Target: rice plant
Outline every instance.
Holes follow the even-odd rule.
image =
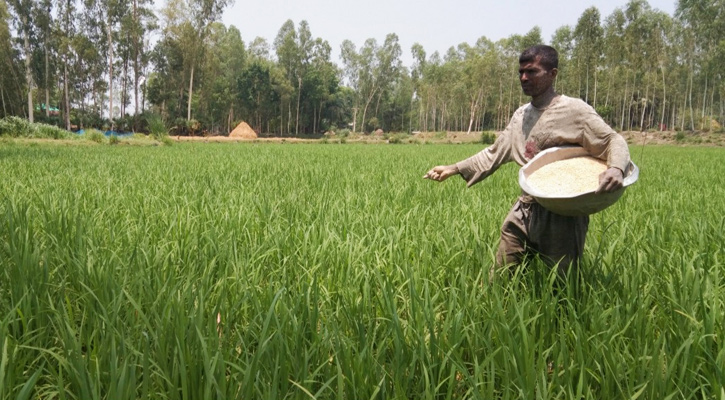
[[[722,148],[648,147],[632,152],[643,173],[616,205],[592,217],[584,264],[564,282],[534,259],[509,278],[489,285],[487,275],[496,249],[501,222],[519,192],[515,167],[510,164],[471,190],[455,178],[441,184],[419,179],[430,166],[458,160],[480,150],[480,145],[235,144],[185,143],[170,147],[24,145],[0,142],[0,389],[0,398],[164,399],[259,398],[328,399],[375,398],[497,399],[642,398],[714,399],[723,397],[725,351],[723,346],[725,187],[717,183],[725,171]]]

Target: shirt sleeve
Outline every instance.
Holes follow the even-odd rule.
[[[471,157],[456,163],[460,174],[467,183],[467,188],[479,182],[495,172],[501,165],[511,161],[512,147],[512,133],[514,129],[515,122],[519,113],[517,111],[509,124],[492,145],[479,152]]]
[[[591,106],[585,105],[586,109],[582,116],[583,134],[581,139],[583,147],[587,149],[592,156],[605,160],[606,159],[609,167],[615,167],[625,172],[629,164],[630,156],[628,146],[625,139],[608,125],[596,112]]]

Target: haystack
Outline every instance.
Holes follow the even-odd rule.
[[[255,139],[258,137],[257,133],[245,122],[243,121],[238,124],[236,128],[230,132],[229,137],[249,139]]]

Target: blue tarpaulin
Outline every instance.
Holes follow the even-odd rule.
[[[103,134],[108,137],[112,136],[123,137],[129,137],[133,136],[133,132],[112,131],[111,130],[103,132]],[[85,134],[85,131],[81,129],[81,130],[76,131],[75,133],[81,135]]]
[[[133,133],[131,132],[111,131],[106,131],[105,130],[104,135],[108,137],[112,136],[123,137],[129,137],[133,135]]]

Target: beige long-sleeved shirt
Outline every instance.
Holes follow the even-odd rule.
[[[538,109],[529,103],[516,110],[509,124],[493,144],[475,155],[456,164],[460,173],[469,187],[479,182],[497,170],[502,164],[513,161],[522,166],[542,150],[552,147],[570,144],[583,146],[593,156],[606,161],[609,167],[616,167],[625,172],[629,162],[629,151],[625,139],[606,124],[593,108],[581,100],[561,95],[553,100],[549,106],[543,109]]]

